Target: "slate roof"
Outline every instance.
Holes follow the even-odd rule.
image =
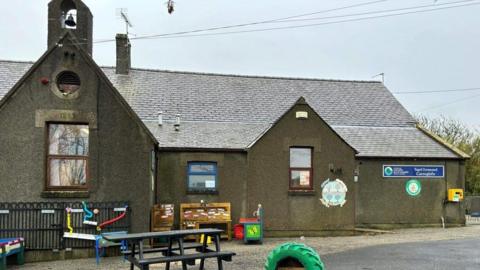
[[[159,141],[160,147],[171,148],[246,149],[262,135],[299,97],[303,96],[311,107],[330,125],[338,132],[340,136],[358,151],[360,156],[419,157],[434,157],[459,158],[442,145],[431,139],[415,128],[413,118],[382,83],[375,81],[349,81],[229,75],[140,69],[132,69],[129,75],[117,75],[113,67],[101,67],[105,74]],[[32,62],[0,61],[0,98],[4,96],[31,66]],[[155,121],[158,111],[164,111],[166,121],[172,120],[175,114],[182,114],[182,125],[180,131],[174,131],[172,124],[159,127]]]
[[[372,127],[350,126],[333,126],[333,129],[353,147],[360,153],[356,156],[367,157],[376,157],[380,156],[391,157],[405,157],[428,158],[458,158],[458,156],[429,137],[424,133],[415,127]]]
[[[189,121],[183,121],[178,131],[174,130],[173,122],[168,122],[161,126],[159,126],[157,121],[144,121],[145,125],[149,128],[156,138],[161,144],[168,145],[168,148],[212,149],[220,149],[243,150],[247,148],[249,144],[253,142],[272,125],[265,123],[245,123],[223,122],[211,122]]]

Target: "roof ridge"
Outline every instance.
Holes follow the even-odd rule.
[[[37,61],[33,61],[19,60],[12,60],[0,59],[0,62],[15,63],[26,63],[33,64]]]
[[[283,80],[291,80],[314,81],[341,82],[364,83],[382,83],[381,81],[371,80],[360,80],[338,79],[327,79],[307,77],[290,77],[286,76],[264,75],[259,75],[237,74],[225,73],[203,72],[193,71],[171,70],[165,69],[143,68],[136,68],[134,67],[130,70],[153,72],[171,73],[182,74],[198,75],[217,76],[228,77],[251,78],[276,79]],[[36,61],[12,60],[6,60],[0,59],[0,62],[19,63],[25,63],[34,64]],[[101,68],[111,69],[115,69],[115,66],[103,66],[102,64]]]
[[[406,129],[404,128],[412,129],[416,129],[416,127],[414,125],[410,126],[404,125],[406,126],[378,126],[360,125],[332,125],[332,127],[337,128],[370,128],[389,129],[387,128],[396,129]]]
[[[182,74],[199,75],[217,76],[228,77],[253,78],[275,79],[286,80],[292,80],[315,81],[321,81],[340,82],[344,82],[367,83],[382,83],[381,81],[371,80],[359,80],[337,79],[327,79],[303,77],[273,76],[275,75],[254,75],[242,74],[220,73],[208,72],[186,71],[176,70],[160,69],[138,68],[131,68],[131,70],[157,72]],[[112,66],[108,66],[107,68],[115,68]]]
[[[187,123],[202,123],[221,124],[242,124],[261,125],[269,125],[273,123],[269,122],[255,122],[235,121],[222,121],[202,120],[183,120],[180,122]],[[143,122],[156,122],[159,120],[155,119],[142,119]],[[164,117],[163,121],[166,122],[170,122],[174,123],[176,121],[173,119],[165,119]]]

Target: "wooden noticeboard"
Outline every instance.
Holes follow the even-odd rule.
[[[164,228],[167,227],[172,228],[174,223],[174,205],[172,204],[158,204],[160,205],[156,205],[152,208],[151,223],[151,227],[152,231],[165,230]]]
[[[231,238],[231,203],[210,203],[203,205],[199,203],[186,203],[180,205],[180,224],[182,229],[209,228],[207,227],[216,228],[220,228],[226,231],[222,236],[222,238],[227,238],[229,241]]]

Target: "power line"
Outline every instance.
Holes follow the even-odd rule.
[[[328,22],[311,24],[297,25],[281,27],[266,28],[260,29],[245,30],[224,32],[214,33],[194,34],[188,35],[175,35],[171,34],[157,35],[154,37],[140,37],[132,38],[132,40],[152,39],[157,38],[176,38],[189,37],[212,36],[216,36],[234,34],[243,33],[260,32],[289,29],[302,28],[318,26],[326,25],[343,23],[348,22],[360,21],[397,16],[412,14],[422,13],[434,11],[443,10],[468,6],[478,5],[480,2],[458,5],[439,8],[435,8],[416,11],[404,12],[400,13],[383,15],[366,17],[360,18],[343,20]],[[467,1],[473,1],[469,0]]]
[[[278,21],[291,19],[308,16],[325,13],[347,9],[375,4],[377,3],[389,1],[390,0],[377,0],[373,1],[367,2],[335,8],[317,11],[315,12],[299,14],[286,17],[279,18],[260,21],[245,23],[241,24],[237,24],[222,26],[207,28],[186,31],[176,32],[162,34],[146,35],[138,38],[148,38],[161,37],[165,36],[186,34],[226,29],[242,27],[263,24],[276,22]],[[111,42],[116,40],[114,39],[105,39],[103,40],[94,41],[94,43],[98,43]]]
[[[453,104],[469,100],[473,99],[472,98],[480,96],[480,94],[476,94],[470,96],[458,99],[445,103],[439,104],[429,107],[423,109],[415,112],[416,113],[418,113],[430,110],[435,109]]]
[[[403,11],[408,10],[425,8],[434,7],[447,6],[464,3],[476,1],[477,0],[463,0],[461,1],[449,2],[438,4],[431,4],[418,6],[414,6],[402,8],[393,9],[389,9],[374,11],[365,12],[349,14],[342,15],[338,15],[326,17],[307,18],[301,19],[289,19],[272,21],[271,23],[280,23],[291,22],[308,21],[321,20],[337,18],[349,17],[367,15],[377,14],[382,13],[386,13],[398,11]]]
[[[390,14],[351,19],[320,23],[288,26],[245,30],[223,32],[217,33],[193,34],[196,33],[238,27],[250,26],[252,25],[276,22],[290,18],[332,11],[376,3],[380,1],[368,2],[351,6],[347,6],[334,9],[320,11],[312,13],[291,16],[258,22],[233,25],[218,27],[192,30],[188,31],[176,32],[152,35],[139,36],[131,38],[131,40],[136,40],[162,38],[191,37],[223,35],[241,33],[258,32],[278,30],[309,27],[340,23],[366,20],[380,18],[390,17],[411,14],[428,12],[475,5],[480,4],[479,2],[473,2],[474,0],[465,0],[460,1],[438,4],[424,5],[405,8],[393,9],[364,13],[365,14],[374,14],[423,8],[428,7],[433,7],[428,9]],[[357,13],[355,14],[350,14],[327,17],[322,17],[324,19],[345,17],[350,16],[358,16],[362,13]],[[115,39],[96,40],[94,43],[102,43],[115,41]],[[321,18],[315,18],[316,20],[320,20]],[[462,4],[460,5],[454,5],[456,4]]]
[[[417,94],[432,93],[436,93],[455,92],[459,92],[476,91],[480,91],[480,87],[476,87],[478,88],[470,88],[452,89],[439,90],[421,91],[408,91],[396,92],[392,92],[392,94]]]

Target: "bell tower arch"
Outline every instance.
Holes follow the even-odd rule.
[[[48,6],[48,47],[54,46],[65,31],[72,31],[82,48],[91,55],[92,51],[93,25],[93,16],[88,7],[80,0],[52,0]]]

